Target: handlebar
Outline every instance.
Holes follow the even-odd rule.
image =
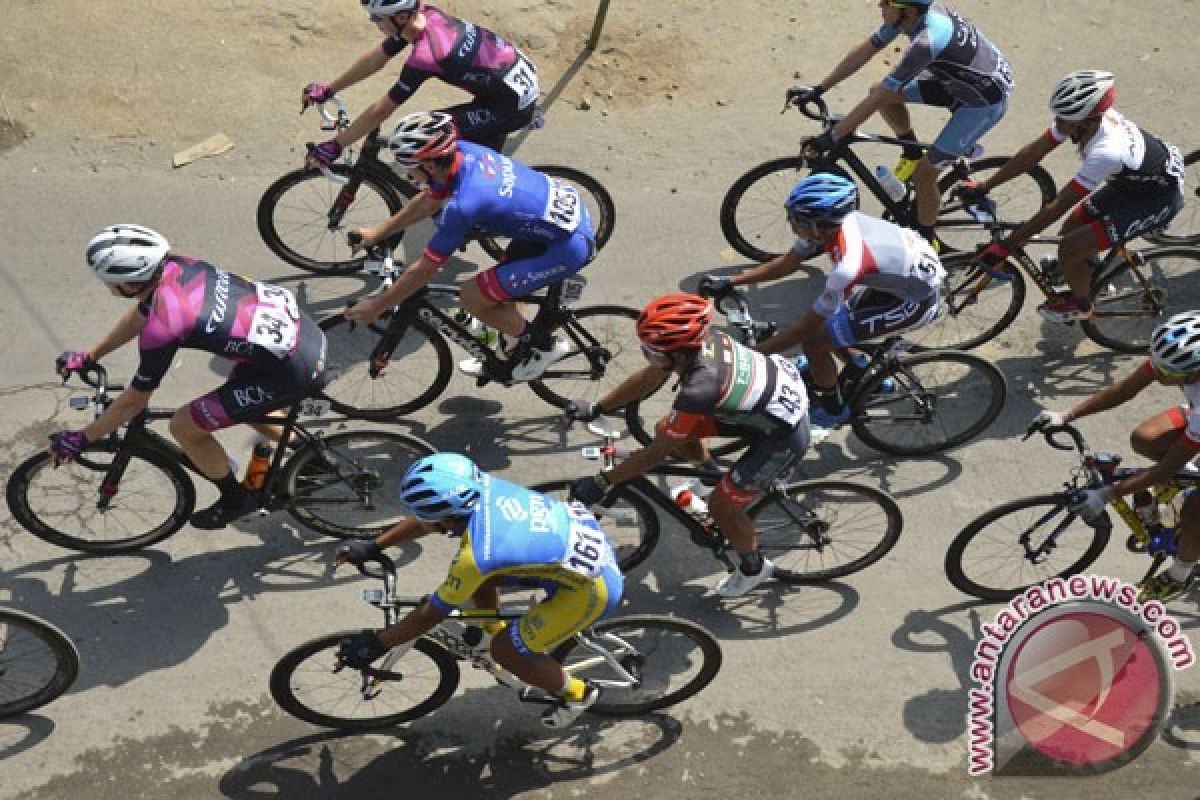
[[[731,286],[715,293],[700,291],[701,295],[712,299],[718,312],[725,316],[729,323],[741,332],[746,344],[754,345],[774,335],[778,327],[777,323],[770,321],[761,321],[754,319],[745,295]]]
[[[1030,425],[1021,441],[1027,440],[1035,433],[1041,433],[1049,445],[1055,449],[1067,451],[1076,450],[1081,456],[1089,453],[1090,449],[1081,432],[1075,427],[1069,423],[1059,426],[1039,426],[1036,422]],[[1064,434],[1071,439],[1070,443],[1063,442],[1060,437]]]
[[[826,126],[830,125],[831,117],[828,106],[822,97],[818,97],[798,104],[787,100],[781,114],[793,107],[798,109],[803,115]],[[796,88],[812,89],[811,86],[798,85]]]
[[[337,109],[336,116],[329,113],[325,107],[325,103],[314,103],[323,121],[321,125],[322,130],[330,131],[347,129],[350,125],[350,120],[346,103],[339,97],[335,95],[328,98],[327,103],[332,103]]]

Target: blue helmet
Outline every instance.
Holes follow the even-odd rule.
[[[410,467],[401,480],[400,499],[419,520],[434,521],[453,516],[467,516],[474,510],[482,494],[484,475],[470,459],[462,455],[453,453],[439,453],[421,458]]]
[[[800,180],[792,190],[785,204],[785,208],[790,216],[812,221],[837,223],[858,207],[858,192],[855,183],[842,175],[826,172],[815,172]]]

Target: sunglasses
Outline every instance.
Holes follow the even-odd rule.
[[[1171,371],[1155,365],[1153,368],[1156,374],[1161,378],[1167,380],[1182,381],[1195,373],[1185,371],[1183,372]]]

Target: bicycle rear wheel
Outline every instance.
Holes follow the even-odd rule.
[[[79,667],[79,654],[73,642],[57,627],[35,616],[13,609],[0,609],[0,718],[26,713],[49,703],[64,693],[77,678]]]
[[[336,372],[337,377],[323,392],[338,413],[366,420],[386,420],[416,412],[436,400],[448,386],[453,368],[452,354],[444,337],[429,324],[418,318],[409,319],[401,328],[391,326],[392,313],[388,312],[369,326],[347,321],[343,313],[321,320],[320,326],[327,336],[327,367]],[[372,377],[372,359],[377,348],[383,348],[377,358],[384,366]]]
[[[538,380],[529,383],[531,390],[546,402],[558,408],[563,408],[572,400],[596,401],[645,364],[635,327],[639,311],[615,304],[578,308],[553,334],[568,342],[569,352],[565,357],[549,367]]]
[[[406,653],[377,676],[371,677],[369,687],[364,691],[364,675],[360,670],[338,666],[336,655],[341,640],[356,635],[360,631],[343,631],[318,638],[297,647],[283,657],[272,670],[269,683],[272,696],[279,706],[293,716],[316,725],[347,730],[369,730],[389,727],[424,716],[449,701],[459,683],[460,673],[456,659],[441,646],[424,637],[417,639]],[[386,663],[384,655],[376,665]]]
[[[974,355],[953,351],[932,351],[902,356],[888,361],[888,368],[869,377],[852,399],[852,427],[859,439],[872,448],[895,455],[916,456],[939,452],[967,442],[985,430],[1001,412],[1006,399],[1006,383],[1003,375],[994,365]]]
[[[942,311],[938,318],[926,326],[904,332],[904,338],[927,350],[964,350],[971,349],[990,341],[1010,326],[1020,312],[1026,296],[1025,275],[1018,270],[1012,271],[1012,281],[1002,281],[991,278],[971,260],[972,253],[956,253],[941,259],[947,275],[940,289]]]
[[[1185,205],[1164,231],[1146,235],[1146,239],[1157,244],[1168,245],[1191,245],[1200,244],[1200,148],[1184,156],[1185,174]]]
[[[756,166],[737,179],[724,196],[720,210],[720,225],[726,240],[737,253],[752,261],[763,262],[787,251],[797,239],[787,219],[784,204],[791,190],[807,169],[803,156],[791,156],[771,160]]]
[[[898,505],[888,494],[875,488],[847,481],[821,480],[783,485],[768,492],[747,509],[755,523],[760,551],[775,564],[774,578],[790,584],[820,582],[859,571],[878,561],[894,547],[902,530],[903,518]]]
[[[590,508],[613,547],[622,573],[627,573],[647,559],[657,544],[660,536],[660,523],[654,508],[645,496],[627,486],[618,486],[609,492],[601,501]],[[561,502],[567,502],[572,480],[555,480],[531,486],[531,490],[549,495]]]
[[[347,192],[345,187],[328,179],[319,170],[299,169],[286,174],[270,185],[261,197],[257,210],[257,223],[261,238],[274,254],[292,266],[320,274],[346,274],[362,269],[366,255],[354,256],[346,240],[346,233],[352,229],[379,224],[400,209],[405,201],[393,186],[373,173],[361,173],[361,184],[354,193]],[[349,177],[354,169],[343,164],[331,166],[333,173]]]
[[[287,510],[300,522],[316,531],[335,538],[374,538],[411,513],[399,500],[400,480],[413,462],[436,451],[431,445],[413,436],[393,432],[371,431],[349,431],[323,437],[319,443],[311,442],[296,452],[283,467],[282,487],[287,496]]]
[[[131,449],[124,454],[129,460],[116,486],[103,487],[120,444],[106,439],[89,445],[75,461],[55,468],[50,454],[41,451],[20,464],[8,479],[6,493],[9,509],[19,524],[34,535],[51,544],[83,552],[110,554],[131,552],[163,540],[181,529],[187,522],[195,506],[195,487],[184,469],[166,455],[150,449]]]
[[[1068,577],[1082,572],[1098,559],[1110,537],[1112,523],[1106,514],[1095,528],[1068,511],[1069,497],[1063,493],[1024,498],[997,506],[968,524],[952,541],[945,558],[945,572],[951,583],[962,592],[989,601],[1006,601],[1032,586],[1057,577]]]
[[[1081,322],[1081,328],[1087,336],[1103,346],[1125,353],[1142,353],[1148,350],[1153,329],[1171,315],[1200,307],[1200,251],[1187,246],[1168,246],[1139,251],[1134,256],[1145,263],[1131,264],[1118,256],[1099,273],[1092,286],[1093,319]]]
[[[1036,165],[1028,171],[1014,177],[992,191],[989,196],[996,205],[996,218],[1004,222],[1017,223],[1026,221],[1055,198],[1057,191],[1053,177],[1041,165]],[[934,230],[944,246],[943,252],[956,251],[974,252],[979,246],[991,242],[991,237],[985,226],[967,212],[963,203],[949,193],[958,181],[953,171],[949,171],[939,179],[939,191],[943,199]],[[985,180],[1010,160],[1008,156],[996,156],[970,162],[969,179],[979,182]]]
[[[576,188],[589,211],[597,250],[602,249],[611,237],[615,224],[615,203],[606,188],[591,176],[579,170],[569,167],[554,165],[534,166],[535,170],[550,177],[563,180]],[[504,260],[510,239],[489,235],[480,234],[479,241],[482,248],[496,261]]]
[[[588,709],[590,713],[609,716],[635,715],[664,708],[694,696],[713,680],[721,666],[722,652],[716,639],[699,625],[678,618],[654,615],[638,615],[602,620],[586,631],[588,637],[599,641],[626,671],[634,676],[636,683],[626,688],[608,684],[623,679],[606,660],[584,645],[578,635],[554,650],[553,655],[570,675],[598,684],[602,688],[598,701]]]

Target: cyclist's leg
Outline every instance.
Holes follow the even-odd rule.
[[[461,139],[488,147],[502,153],[508,135],[527,126],[533,118],[535,105],[531,105],[523,110],[502,108],[474,102],[440,109],[439,110],[452,116]]]
[[[941,201],[938,185],[938,176],[941,170],[959,158],[969,155],[984,135],[998,123],[1007,110],[1007,99],[990,106],[970,107],[953,105],[950,119],[934,141],[929,151],[918,164],[913,179],[916,190],[918,223],[923,232],[935,224]]]
[[[1177,406],[1154,415],[1144,420],[1136,426],[1130,436],[1131,446],[1139,455],[1156,462],[1164,457],[1168,449],[1178,441],[1180,436],[1184,435],[1187,428],[1187,420],[1184,408]]]

